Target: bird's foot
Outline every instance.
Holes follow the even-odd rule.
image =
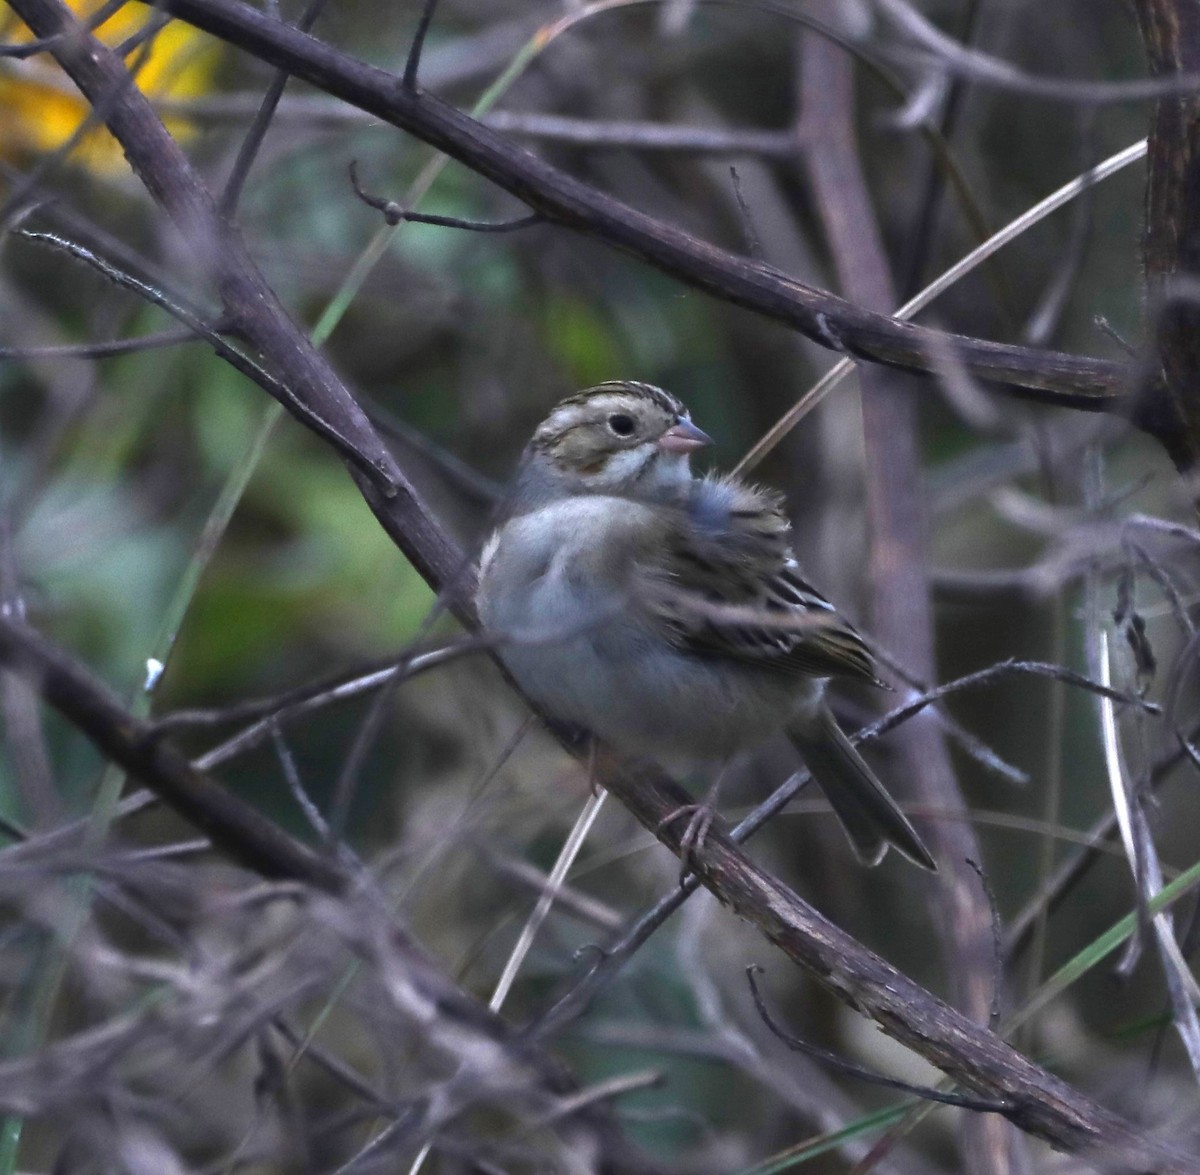
[[[657,832],[683,818],[687,817],[687,824],[680,839],[680,854],[681,867],[679,881],[681,887],[694,868],[694,856],[703,849],[709,830],[717,814],[715,806],[708,802],[681,805],[661,819],[656,827]]]

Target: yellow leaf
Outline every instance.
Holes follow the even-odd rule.
[[[62,146],[89,115],[90,107],[47,52],[26,60],[0,59],[0,156],[12,160],[26,154],[52,151]],[[202,94],[210,90],[219,55],[218,45],[188,25],[172,21],[127,52],[126,64],[136,71],[136,85],[151,99],[167,98],[178,101]],[[126,167],[119,147],[103,127],[88,130],[71,157],[80,164],[102,174],[111,174]],[[128,4],[96,30],[96,35],[111,47],[121,46],[159,16],[154,9]],[[0,39],[17,43],[31,40],[31,31],[10,12],[0,19]],[[186,139],[194,130],[186,118],[173,115],[163,120],[175,138]],[[67,0],[70,7],[83,18],[97,6],[81,0]]]

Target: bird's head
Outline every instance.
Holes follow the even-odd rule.
[[[530,442],[529,454],[569,492],[668,496],[691,480],[690,453],[711,443],[710,438],[691,422],[687,409],[675,397],[652,385],[631,381],[608,381],[563,399],[539,426]]]

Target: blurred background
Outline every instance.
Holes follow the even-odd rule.
[[[170,317],[58,249],[8,233],[0,266],[0,523],[3,596],[102,677],[127,704],[156,715],[272,697],[455,638],[459,630],[375,521],[337,457],[198,341],[95,359],[55,349],[174,330]],[[800,15],[827,19],[855,48],[858,153],[902,300],[1059,186],[1146,134],[1145,105],[1051,100],[933,69],[875,5],[463,3],[439,5],[421,69],[423,88],[485,116],[532,151],[650,215],[835,293],[838,281],[804,158]],[[728,469],[837,358],[781,326],[712,299],[586,237],[546,225],[497,236],[410,223],[390,231],[349,185],[352,160],[366,191],[427,213],[494,222],[525,214],[518,202],[428,147],[298,82],[287,88],[242,192],[238,218],[251,251],[300,324],[314,328],[381,233],[389,238],[323,345],[409,475],[473,558],[531,430],[561,396],[606,378],[629,377],[669,388],[715,440],[710,464]],[[336,921],[256,905],[248,878],[205,854],[182,850],[108,879],[138,912],[99,900],[80,859],[0,864],[6,911],[1,1052],[18,1059],[157,1003],[135,1056],[103,1066],[103,1096],[77,1082],[3,1124],[0,1170],[339,1170],[381,1127],[331,1070],[294,1061],[286,1040],[234,1032],[229,990],[255,1010],[283,1000],[293,1027],[403,1103],[445,1075],[423,1059],[419,1033],[383,1012],[382,977],[355,973]],[[919,400],[921,481],[941,683],[1015,656],[1088,672],[1088,615],[1110,632],[1114,685],[1168,704],[1176,727],[1193,726],[1196,535],[1153,523],[1194,524],[1187,489],[1157,445],[1112,418],[1043,409],[963,381],[895,377]],[[473,656],[281,726],[282,736],[224,763],[219,777],[297,835],[315,839],[288,773],[376,873],[408,927],[461,986],[486,1000],[588,790],[585,771],[539,728],[485,657]],[[906,1101],[787,1052],[755,1014],[743,968],[759,962],[771,1005],[795,1033],[873,1068],[931,1083],[937,1076],[808,981],[752,931],[700,892],[551,1045],[584,1086],[635,1073],[658,1078],[610,1107],[650,1169],[690,1171],[842,1170],[899,1117]],[[1046,677],[1003,675],[948,699],[954,758],[1001,931],[994,981],[1004,1017],[1015,1015],[1050,976],[1134,906],[1130,867],[1118,842],[1046,911],[1046,879],[1112,806],[1096,698]],[[919,321],[961,333],[1119,359],[1141,341],[1142,164],[1134,163],[1026,232],[925,310]],[[0,141],[8,227],[57,233],[156,287],[212,310],[187,253],[102,130],[59,150],[86,111],[48,57],[0,61]],[[1131,1117],[1170,1128],[1195,1113],[1196,1076],[1175,1033],[1154,948],[1099,964],[1010,1035],[1020,1049]],[[953,990],[924,878],[898,859],[861,871],[819,801],[801,798],[755,840],[751,852],[824,913],[937,994]],[[804,571],[870,634],[866,479],[859,392],[851,377],[789,433],[754,475],[787,494]],[[515,1025],[539,1015],[601,945],[675,885],[679,863],[612,803],[603,812],[504,1009]],[[941,1],[919,7],[945,34],[1038,76],[1115,81],[1143,76],[1138,29],[1124,4]],[[175,22],[158,33],[138,78],[212,189],[220,190],[273,71]],[[98,812],[120,782],[80,736],[5,679],[0,804],[13,843]],[[576,1170],[560,1137],[478,1112],[445,1132],[427,1170]],[[314,32],[349,53],[399,73],[419,14],[415,5],[328,5]],[[1168,881],[1200,853],[1193,764],[1160,769],[1147,814]],[[958,1171],[959,1111],[939,1108],[878,1161],[883,1170]],[[770,747],[740,767],[722,796],[726,816],[741,815],[796,769],[786,747]],[[1131,780],[1179,755],[1171,724],[1123,710],[1120,731]],[[194,837],[181,821],[154,811],[120,821],[109,844],[130,852]],[[848,726],[870,722],[904,695],[852,689],[837,696]],[[142,26],[149,10],[130,4],[101,33],[115,45]],[[206,999],[219,1006],[220,1047],[191,1038]],[[238,728],[184,730],[180,743],[198,755]],[[908,793],[885,737],[872,754],[881,776]],[[1027,1170],[1064,1170],[1064,1161],[1030,1143]],[[1185,953],[1193,944],[1192,902],[1179,915]],[[410,1170],[407,1151],[380,1161],[383,1170]],[[687,138],[698,129],[727,136],[702,148]]]

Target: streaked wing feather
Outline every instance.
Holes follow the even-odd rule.
[[[790,528],[777,497],[729,479],[707,478],[696,482],[692,496],[681,511],[680,526],[672,528],[661,576],[652,592],[652,606],[667,626],[677,646],[704,656],[723,656],[783,672],[825,677],[843,675],[877,682],[873,661],[860,636],[819,592],[802,578],[789,548]]]

